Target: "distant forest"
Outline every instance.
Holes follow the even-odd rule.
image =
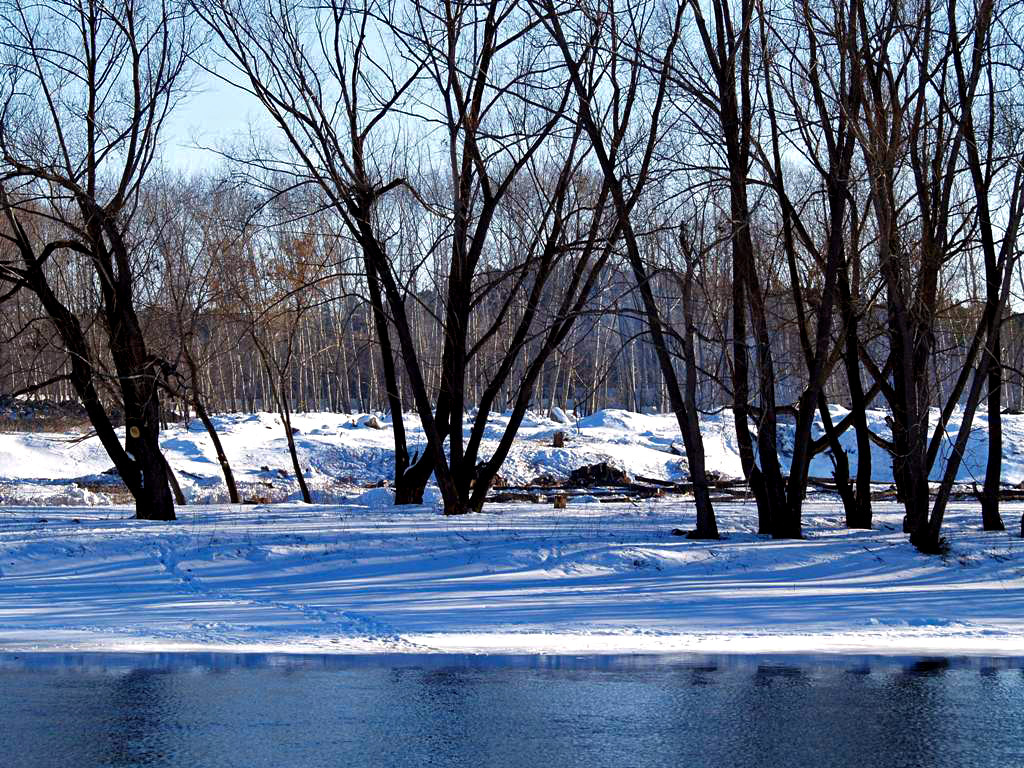
[[[187,335],[196,356],[198,384],[210,412],[274,411],[277,407],[270,378],[277,368],[263,358],[252,334],[265,339],[274,357],[285,359],[285,393],[295,411],[386,412],[390,409],[364,280],[352,264],[335,263],[303,287],[302,302],[265,310],[221,296],[181,317],[158,290],[139,312],[152,350],[183,373],[182,343]],[[555,406],[581,417],[605,408],[622,408],[639,412],[672,412],[655,349],[650,342],[635,285],[621,264],[612,264],[569,336],[549,356],[531,391],[530,409],[545,414]],[[78,401],[60,337],[43,318],[33,294],[22,293],[0,306],[5,344],[0,350],[0,394],[63,403]],[[728,282],[725,276],[696,303],[697,408],[710,413],[730,405]],[[946,402],[964,365],[984,304],[951,295],[936,319],[936,350],[929,372],[934,407]],[[777,370],[776,397],[778,404],[796,403],[806,382],[796,312],[788,285],[779,285],[770,319]],[[440,325],[436,319],[444,298],[434,289],[408,294],[406,307],[435,392],[440,386]],[[1024,411],[1024,315],[1008,312],[1003,321],[1004,411]],[[668,328],[685,326],[679,282],[667,271],[653,278],[654,290]],[[491,409],[501,412],[510,408],[532,357],[527,344],[500,388]],[[874,356],[885,358],[888,342],[884,304],[875,303],[861,336]],[[490,378],[487,354],[472,358],[467,369],[467,407],[475,407]],[[166,420],[192,415],[190,383],[179,379],[175,392],[165,392],[161,402]],[[846,372],[834,365],[826,383],[828,402],[850,408],[851,400]],[[403,408],[413,409],[409,379],[400,367],[395,371]],[[115,374],[107,377],[100,393],[116,413],[119,401]],[[93,326],[95,353],[112,370],[101,324]],[[290,289],[261,286],[273,298]],[[494,322],[481,309],[472,322]],[[673,348],[674,365],[681,374],[684,366]],[[269,275],[254,273],[254,279],[270,281]],[[885,408],[881,395],[870,405]],[[861,376],[867,381],[871,372],[862,366]],[[494,339],[499,348],[506,336]]]

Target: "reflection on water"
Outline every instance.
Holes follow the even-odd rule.
[[[1024,659],[920,659],[813,657],[293,656],[210,654],[0,654],[0,766],[41,766],[415,766],[783,766],[1024,766]]]

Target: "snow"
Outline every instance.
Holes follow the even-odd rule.
[[[722,541],[697,543],[670,533],[694,526],[693,502],[681,496],[630,503],[603,503],[596,494],[572,496],[566,510],[543,504],[488,504],[482,514],[446,519],[436,487],[428,487],[422,506],[393,507],[391,421],[381,414],[296,414],[293,418],[301,464],[317,505],[299,505],[283,429],[277,416],[265,413],[214,417],[247,506],[229,506],[212,443],[199,422],[170,426],[161,441],[189,501],[174,524],[135,522],[98,440],[78,434],[0,433],[0,650],[206,650],[327,652],[403,651],[545,653],[699,652],[830,652],[1021,654],[1024,647],[1024,541],[1010,533],[982,533],[977,504],[954,502],[944,527],[953,551],[942,559],[918,554],[901,531],[902,508],[876,502],[875,531],[845,531],[839,504],[825,496],[806,503],[805,540],[775,542],[757,535],[753,502],[717,503]],[[681,440],[673,416],[608,410],[566,424],[529,413],[500,475],[512,485],[544,476],[563,480],[573,469],[607,460],[634,476],[677,481],[686,479],[686,460],[671,451]],[[727,477],[741,474],[730,412],[708,416],[703,425],[709,468]],[[1024,482],[1024,416],[1005,416],[1004,483]],[[969,482],[984,474],[986,418],[979,414],[959,480]],[[491,413],[481,453],[493,452],[509,417]],[[892,482],[888,458],[876,452],[871,471],[876,482]],[[1024,505],[1006,503],[1002,514],[1014,532]],[[407,424],[412,450],[425,448],[417,419]],[[810,469],[813,476],[831,475],[829,457],[819,455]],[[884,412],[871,411],[868,420],[885,435]],[[566,447],[551,447],[558,430],[566,431]],[[783,427],[779,445],[791,439]],[[383,429],[368,426],[375,415]]]
[[[679,482],[688,479],[687,460],[672,451],[682,440],[672,414],[643,414],[609,408],[567,425],[529,412],[500,474],[507,484],[524,485],[543,475],[560,481],[580,467],[608,461],[633,477]],[[61,434],[0,432],[0,505],[108,504],[115,500],[116,478],[102,475],[112,464],[96,438],[74,433]],[[383,414],[310,413],[292,415],[300,462],[315,499],[326,504],[355,500],[368,486],[392,481],[394,464],[391,419]],[[300,499],[280,419],[272,413],[216,415],[215,422],[244,500],[260,502],[280,502]],[[225,503],[228,499],[213,445],[199,421],[174,425],[162,433],[161,444],[190,504]],[[702,424],[708,469],[727,479],[743,476],[730,410],[706,416]],[[1004,415],[1004,484],[1024,483],[1024,415]],[[987,417],[979,413],[957,479],[968,484],[983,478],[987,447]],[[508,422],[509,415],[490,414],[481,450],[482,459],[492,454]],[[891,462],[880,448],[872,446],[872,480],[891,484]],[[417,418],[407,415],[408,438],[411,451],[425,451],[425,438]],[[827,453],[812,460],[811,477],[831,478],[832,466]],[[784,466],[788,463],[792,425],[780,425],[780,450]],[[868,411],[869,425],[882,436],[889,436],[883,411]],[[851,429],[841,439],[851,458],[851,472],[856,472],[856,443]],[[940,457],[950,452],[960,415],[955,415]],[[553,448],[553,437],[558,430],[566,433],[566,447]],[[933,480],[941,477],[941,461],[933,472]],[[841,418],[845,411],[835,407],[834,418]],[[380,429],[369,426],[374,418],[380,423]]]
[[[981,533],[976,504],[954,504],[948,514],[952,552],[944,558],[919,555],[900,530],[901,510],[893,504],[876,504],[876,531],[845,531],[836,503],[808,502],[806,539],[778,542],[756,535],[752,504],[718,504],[723,540],[703,543],[671,535],[673,527],[693,527],[693,508],[689,502],[657,500],[635,504],[583,503],[558,511],[547,505],[493,505],[483,514],[447,519],[430,505],[397,508],[379,505],[381,493],[367,493],[360,504],[337,505],[201,506],[183,508],[177,523],[141,523],[122,507],[0,510],[0,650],[215,650],[303,652],[828,652],[1020,654],[1024,647],[1024,541],[1007,533]],[[1006,520],[1016,521],[1024,506],[1006,504]]]
[[[572,420],[570,418],[563,409],[557,406],[550,408],[549,417],[556,423],[565,425],[570,424]]]

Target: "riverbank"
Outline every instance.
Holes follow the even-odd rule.
[[[693,504],[675,499],[623,504],[585,502],[557,511],[546,505],[489,505],[485,514],[446,519],[432,507],[398,508],[368,503],[337,506],[202,506],[182,508],[175,524],[131,521],[128,507],[0,508],[0,650],[337,652],[602,653],[769,653],[1020,654],[1024,644],[1024,541],[1011,533],[983,533],[976,504],[954,504],[947,517],[950,555],[932,558],[915,552],[900,529],[901,511],[895,504],[877,504],[874,531],[845,531],[839,504],[824,500],[807,503],[803,541],[774,541],[756,534],[753,504],[718,504],[721,542],[694,542],[672,534],[672,529],[693,527]],[[1003,512],[1012,530],[1023,507],[1006,503]]]

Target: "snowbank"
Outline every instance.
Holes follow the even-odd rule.
[[[567,425],[533,413],[526,420],[500,473],[506,482],[519,486],[542,476],[563,479],[579,467],[606,462],[625,470],[630,476],[681,482],[687,478],[687,460],[672,451],[682,441],[673,415],[650,415],[607,409]],[[382,428],[371,428],[369,414],[312,413],[293,416],[300,461],[316,500],[327,504],[353,501],[372,485],[393,480],[392,423],[382,415],[373,416]],[[0,504],[62,503],[61,497],[82,504],[105,504],[117,499],[105,488],[91,495],[73,492],[76,486],[94,493],[111,464],[97,439],[74,434],[13,433],[0,433]],[[244,499],[267,503],[299,498],[283,430],[275,414],[216,416],[216,423]],[[162,445],[190,503],[225,503],[228,498],[211,440],[197,420],[186,427],[176,424],[162,434]],[[742,475],[730,411],[706,417],[703,426],[708,468],[727,478]],[[1024,416],[1006,414],[1003,479],[1008,485],[1024,482]],[[958,478],[964,483],[983,477],[987,450],[987,416],[979,413]],[[482,448],[482,459],[494,451],[508,420],[507,415],[491,414]],[[875,482],[891,483],[891,463],[881,450],[873,446],[872,475]],[[408,417],[410,450],[425,450],[425,439],[416,417]],[[833,469],[827,453],[812,461],[811,476],[830,477]],[[883,411],[870,411],[868,420],[879,434],[888,435]],[[779,432],[783,460],[787,462],[792,428],[783,424]],[[842,440],[852,455],[852,471],[856,472],[855,438],[851,430]],[[558,430],[567,434],[565,447],[553,448],[553,437]],[[948,452],[956,433],[952,432],[942,455]],[[939,478],[941,463],[932,475]]]

